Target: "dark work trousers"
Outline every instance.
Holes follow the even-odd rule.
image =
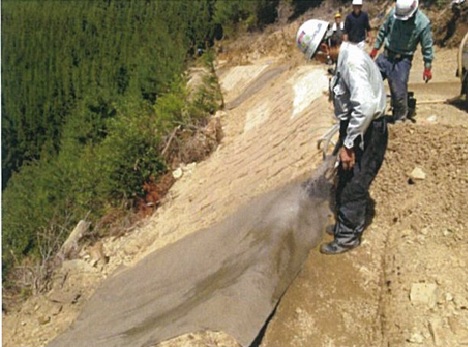
[[[391,54],[381,53],[376,60],[376,63],[379,68],[383,78],[388,80],[392,101],[393,114],[394,120],[403,120],[407,118],[408,112],[408,83],[410,71],[412,64],[412,57],[394,58]]]
[[[360,148],[361,139],[359,138],[355,141],[354,148],[356,159],[355,167],[351,170],[344,170],[340,165],[338,169],[338,179],[336,195],[337,220],[335,226],[334,233],[335,241],[341,245],[346,246],[354,246],[359,244],[361,236],[365,226],[367,205],[369,200],[369,187],[376,176],[383,162],[387,146],[388,136],[386,117],[382,117],[372,122],[364,135],[364,149]],[[347,122],[342,121],[340,125],[340,139],[344,139],[346,135]]]

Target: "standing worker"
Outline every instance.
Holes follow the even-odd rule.
[[[359,48],[365,49],[366,42],[370,42],[370,27],[369,18],[367,12],[362,11],[362,0],[353,0],[352,4],[353,10],[346,18],[345,23],[345,31],[344,40],[356,44]]]
[[[419,42],[421,45],[421,49],[424,63],[423,80],[427,82],[432,78],[431,67],[434,56],[433,51],[433,42],[430,21],[424,13],[418,9],[418,0],[397,0],[395,6],[390,12],[381,26],[378,33],[374,47],[370,53],[371,59],[375,58],[381,46],[384,45],[384,52],[378,56],[376,62],[382,74],[383,78],[388,80],[392,98],[393,121],[405,121],[410,115],[408,105],[408,84],[409,76],[412,65],[413,55]]]
[[[336,12],[334,16],[334,22],[332,25],[331,30],[334,32],[343,32],[344,28],[344,24],[341,19],[341,14],[340,12]]]
[[[330,89],[333,99],[335,115],[340,120],[339,151],[338,181],[336,192],[336,198],[337,216],[334,228],[334,241],[321,246],[320,251],[325,254],[338,254],[359,246],[365,225],[366,211],[369,198],[369,187],[382,165],[387,146],[388,134],[384,113],[386,106],[386,95],[381,74],[377,66],[365,51],[348,42],[330,46],[327,33],[328,25],[326,21],[311,19],[300,26],[296,38],[296,42],[300,50],[305,54],[307,59],[315,58],[322,63],[330,61],[336,62],[335,76],[331,79]]]
[[[334,22],[331,27],[332,35],[330,39],[340,44],[343,40],[344,24],[341,19],[341,14],[340,12],[336,12],[334,16]]]

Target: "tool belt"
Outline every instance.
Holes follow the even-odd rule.
[[[384,56],[388,58],[389,60],[400,61],[398,60],[409,59],[411,62],[413,58],[413,55],[407,54],[403,54],[395,52],[387,48],[385,48],[384,51]]]

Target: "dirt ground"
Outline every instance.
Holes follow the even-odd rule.
[[[422,83],[422,62],[420,56],[415,57],[409,85],[418,101],[416,122],[391,125],[389,145],[384,164],[371,189],[371,195],[375,203],[375,216],[365,233],[362,247],[339,256],[326,256],[312,249],[302,270],[283,296],[256,345],[263,347],[345,347],[468,346],[468,215],[465,210],[468,200],[468,112],[461,101],[443,102],[458,96],[460,85],[456,75],[456,48],[436,48],[432,82]],[[99,284],[125,267],[132,267],[150,253],[203,228],[218,222],[254,197],[281,186],[312,171],[321,161],[321,153],[316,147],[316,141],[332,124],[332,109],[326,98],[327,79],[323,69],[306,63],[291,43],[297,28],[296,23],[269,32],[267,38],[249,44],[250,50],[241,44],[226,48],[219,57],[218,72],[225,96],[226,109],[218,114],[223,128],[224,137],[216,152],[204,162],[182,167],[182,177],[177,180],[159,210],[140,228],[120,238],[101,240],[101,254],[88,247],[82,251],[79,258],[68,261],[56,275],[52,292],[31,298],[23,305],[4,313],[2,319],[3,347],[42,347],[68,328]],[[188,334],[160,344],[161,347],[239,346],[233,338],[221,332],[204,331]],[[104,263],[103,254],[110,260]]]

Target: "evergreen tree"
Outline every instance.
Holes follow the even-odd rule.
[[[46,0],[17,1],[3,0],[2,5],[2,172],[4,187],[2,198],[3,230],[3,265],[5,270],[24,255],[39,255],[42,234],[57,238],[57,246],[78,221],[86,215],[95,221],[110,209],[143,193],[142,186],[150,177],[156,177],[167,168],[159,153],[162,138],[171,132],[175,126],[189,124],[213,111],[211,98],[192,106],[186,99],[184,73],[194,48],[212,40],[213,32],[212,17],[216,0],[177,1],[149,0],[64,1]]]

